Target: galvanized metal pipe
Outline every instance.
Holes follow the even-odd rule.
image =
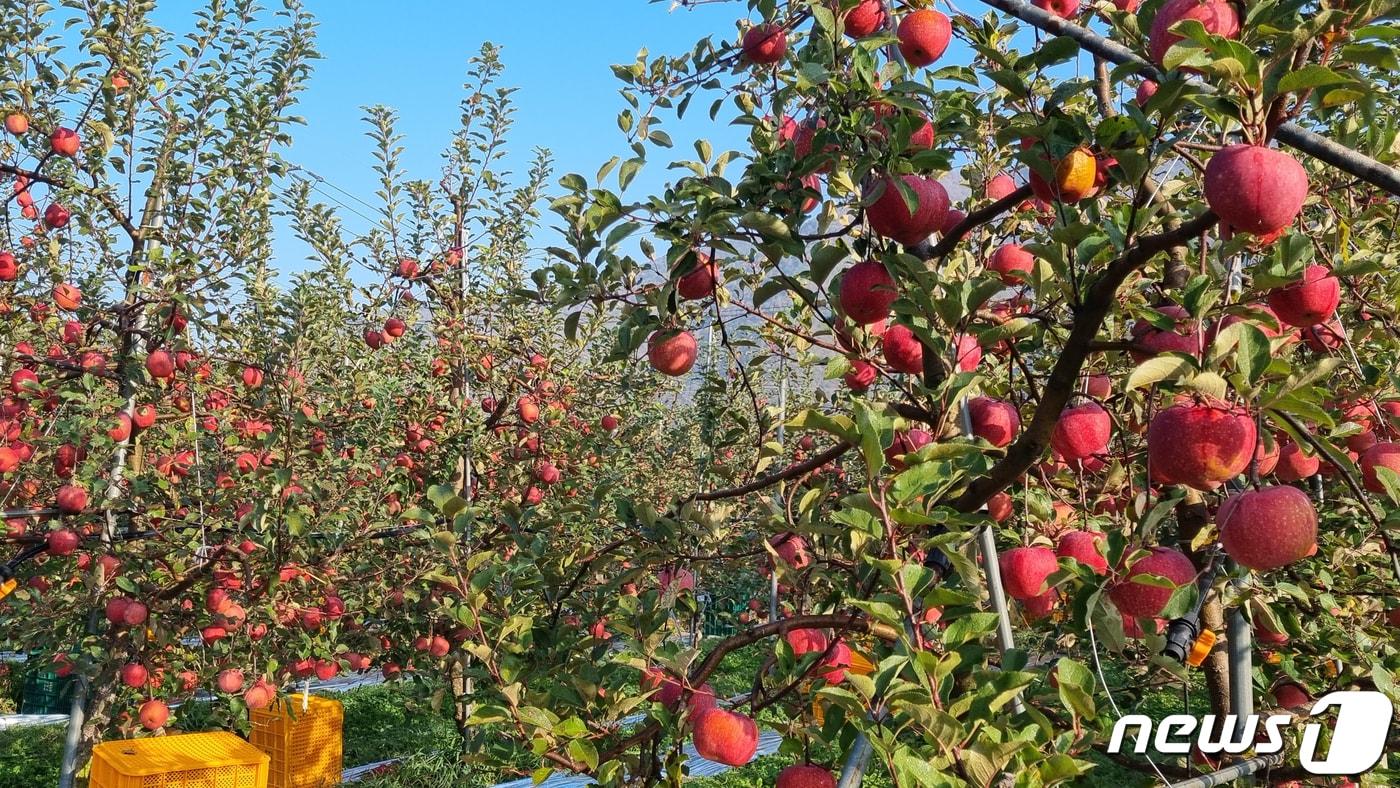
[[[978,543],[992,607],[997,616],[997,635],[999,650],[1004,659],[1007,652],[1015,648],[1014,636],[1010,620],[1009,608],[1000,575],[999,562],[994,533],[991,526],[985,526],[978,530]],[[963,433],[970,436],[972,432],[972,424],[968,402],[965,397],[961,404],[961,418]],[[1024,703],[1019,693],[1013,699],[1013,709],[1016,714],[1024,713],[1025,709]]]
[[[1239,607],[1235,607],[1230,614],[1228,624],[1227,644],[1230,699],[1230,713],[1236,716],[1236,736],[1243,736],[1248,718],[1253,714],[1252,641],[1251,627]]]
[[[779,416],[777,432],[778,442],[781,446],[785,441],[786,433],[785,426],[787,410],[788,390],[788,380],[786,364],[784,364],[782,377],[780,382],[779,405]],[[778,621],[779,597],[776,567],[770,575],[769,602],[769,622]],[[775,503],[781,511],[781,493],[775,493]]]
[[[864,733],[859,733],[854,741],[845,761],[836,788],[855,788],[861,784],[873,751],[873,747]]]
[[[1281,752],[1255,757],[1210,773],[1171,784],[1170,788],[1209,788],[1229,784],[1240,779],[1247,779],[1259,772],[1282,763],[1284,757]]]

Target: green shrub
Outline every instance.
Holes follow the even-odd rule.
[[[65,730],[63,726],[14,727],[0,732],[0,788],[38,788],[57,784],[62,753]]]

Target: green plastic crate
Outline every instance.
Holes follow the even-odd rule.
[[[61,714],[70,712],[71,692],[74,680],[73,676],[61,677],[51,671],[43,671],[29,674],[24,681],[20,704],[20,714]]]

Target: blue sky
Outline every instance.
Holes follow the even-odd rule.
[[[511,141],[512,170],[524,171],[534,146],[547,147],[554,153],[556,176],[577,171],[592,178],[600,164],[626,148],[615,118],[623,103],[609,64],[631,62],[642,45],[655,54],[685,52],[706,34],[729,38],[742,4],[717,4],[670,12],[669,3],[651,4],[643,0],[537,0],[533,2],[423,1],[396,4],[390,12],[380,0],[307,0],[306,6],[319,19],[318,46],[322,54],[299,108],[308,125],[294,129],[295,143],[287,157],[376,206],[370,141],[364,134],[361,106],[378,103],[395,107],[400,114],[399,131],[405,136],[403,164],[412,178],[436,178],[441,166],[440,154],[457,125],[468,60],[486,39],[500,45],[506,69],[501,84],[518,87],[516,128]],[[666,121],[680,153],[693,152],[688,141],[702,134],[719,150],[736,145],[744,136],[739,130],[709,123],[704,110],[692,113],[695,122],[677,126],[673,118]],[[277,241],[277,267],[284,272],[304,267],[304,249],[286,232]],[[664,160],[649,165],[628,192],[642,194],[667,180]],[[349,229],[365,228],[367,221],[342,208],[340,212]],[[365,206],[330,188],[325,191],[365,214]],[[165,23],[182,30],[188,19],[171,18]],[[553,242],[546,232],[539,240]]]
[[[292,130],[295,141],[286,158],[324,177],[334,188],[321,187],[318,197],[337,206],[348,231],[364,231],[371,222],[356,213],[374,216],[376,179],[362,106],[381,103],[397,109],[404,148],[402,163],[409,178],[437,180],[443,151],[459,121],[459,106],[469,59],[488,39],[501,47],[505,71],[499,84],[518,88],[509,169],[523,173],[537,145],[551,150],[555,164],[553,183],[564,173],[579,172],[592,180],[599,166],[615,154],[630,155],[615,119],[624,104],[609,65],[632,62],[642,46],[653,55],[687,53],[700,38],[736,39],[736,19],[747,11],[745,2],[719,2],[672,10],[672,0],[656,3],[645,0],[464,0],[412,0],[391,5],[379,0],[303,0],[319,22],[317,46],[322,55],[296,110],[307,123]],[[679,124],[669,110],[660,116],[676,147],[670,152],[650,147],[649,163],[628,190],[629,198],[656,192],[679,171],[665,169],[670,158],[692,158],[694,138],[705,137],[717,151],[745,146],[746,130],[708,120],[709,99],[695,101],[685,122]],[[275,268],[285,275],[306,267],[306,250],[283,224],[275,244]],[[157,22],[180,35],[191,28],[190,6],[167,1],[158,6]],[[941,63],[967,62],[971,53],[956,39]],[[537,246],[558,242],[547,227],[536,234]]]

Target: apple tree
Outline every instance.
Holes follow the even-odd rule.
[[[625,104],[618,118],[628,148],[591,175],[566,175],[553,206],[567,236],[548,272],[558,308],[573,321],[615,315],[619,357],[645,354],[658,375],[685,375],[698,355],[697,325],[766,335],[832,382],[785,427],[811,447],[802,461],[753,413],[737,451],[772,452],[781,459],[732,483],[712,477],[637,524],[645,546],[683,560],[749,562],[759,548],[783,578],[785,618],[748,628],[703,651],[657,637],[653,611],[672,590],[614,599],[615,554],[597,556],[568,590],[619,605],[621,653],[584,642],[554,654],[570,676],[599,678],[565,693],[500,676],[480,718],[510,722],[548,765],[592,773],[606,781],[680,779],[678,748],[688,734],[703,756],[738,766],[753,757],[759,714],[797,754],[818,743],[848,750],[860,736],[900,784],[1044,784],[1079,780],[1135,689],[1109,685],[1096,667],[1112,661],[1130,676],[1189,681],[1192,669],[1162,655],[1170,621],[1190,620],[1219,638],[1201,665],[1213,712],[1300,705],[1334,687],[1393,691],[1396,560],[1389,541],[1397,504],[1394,229],[1397,190],[1390,4],[1181,1],[1106,4],[990,2],[1008,15],[872,0],[731,3],[738,21],[677,56],[647,54],[615,67]],[[734,709],[717,708],[704,683],[733,651],[760,642],[772,650],[746,699]],[[702,139],[678,155],[665,121],[701,113],[749,132],[742,150],[719,151]],[[1015,649],[992,611],[977,536],[990,526],[999,555],[992,578],[1014,601]],[[1227,615],[1253,622],[1253,670],[1230,676]],[[659,158],[681,172],[657,194],[629,197],[628,185]],[[743,381],[774,374],[781,354],[750,353],[731,374],[736,406]],[[651,707],[608,680],[620,663],[641,671]],[[868,653],[877,668],[867,677],[846,671],[851,647]],[[1123,757],[1143,772],[1192,768]],[[1236,654],[1249,654],[1248,627],[1236,628]]]

